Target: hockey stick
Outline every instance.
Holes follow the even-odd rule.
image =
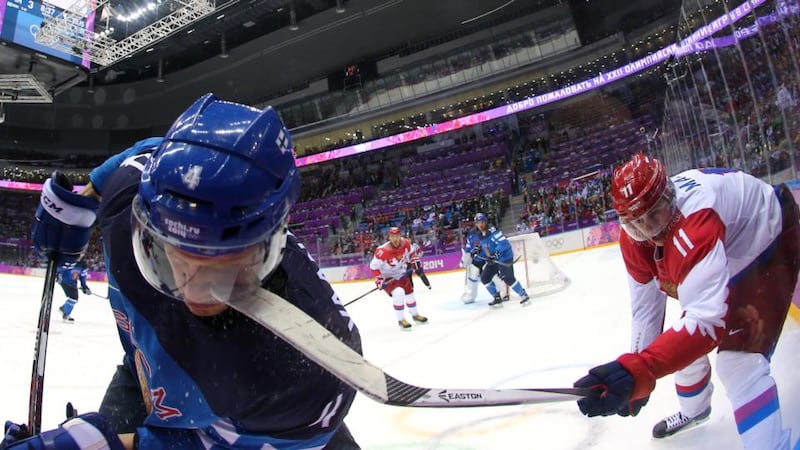
[[[409,274],[405,274],[399,278],[395,279],[391,278],[384,280],[382,287],[377,286],[356,298],[344,304],[345,307],[357,301],[378,290],[382,289],[392,281],[398,281],[404,279]]]
[[[56,276],[56,264],[55,259],[50,259],[47,266],[38,322],[34,353],[29,402],[28,429],[33,436],[40,432],[42,419],[42,401],[45,371],[46,353],[48,341],[50,319]]]
[[[107,296],[103,296],[95,293],[93,292],[92,291],[91,295],[98,297],[102,299],[108,300],[108,298]]]
[[[311,317],[286,300],[267,290],[258,289],[230,302],[232,307],[274,333],[286,342],[344,382],[374,400],[384,404],[399,406],[430,407],[458,407],[508,405],[570,401],[596,394],[587,388],[493,389],[476,389],[430,388],[414,386],[390,376],[341,341]]]
[[[489,263],[493,263],[506,267],[511,267],[517,262],[518,262],[521,257],[522,256],[518,256],[518,257],[511,262],[512,263],[506,263],[496,260]]]
[[[342,306],[348,306],[353,303],[370,294],[380,289],[381,289],[378,285],[365,293],[346,303]]]
[[[506,267],[511,267],[520,260],[521,256],[521,255],[516,257],[511,263],[507,263],[496,260],[492,260],[489,258],[488,251],[487,249],[484,249],[485,256],[483,256],[484,261],[488,264],[495,264],[500,265]]]

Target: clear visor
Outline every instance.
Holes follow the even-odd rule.
[[[279,260],[268,256],[274,250],[281,255],[286,239],[285,231],[272,239],[261,241],[247,247],[226,249],[210,256],[207,250],[192,251],[194,248],[182,244],[175,239],[164,235],[153,229],[135,200],[133,210],[133,233],[132,240],[135,259],[142,275],[154,288],[171,297],[185,302],[191,311],[197,315],[211,315],[221,312],[232,300],[248,294],[260,287],[261,281],[275,266]],[[281,240],[279,249],[272,248],[276,240]]]
[[[652,240],[659,237],[665,230],[671,221],[676,209],[673,195],[663,195],[648,211],[634,219],[626,220],[620,217],[620,224],[629,236],[638,241],[645,241]]]

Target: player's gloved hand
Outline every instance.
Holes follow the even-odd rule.
[[[124,446],[105,418],[96,412],[92,412],[74,417],[66,421],[57,429],[43,432],[35,436],[7,443],[5,438],[0,445],[0,450],[79,450],[89,448],[107,448],[111,450],[125,450]],[[6,425],[7,432],[5,437],[8,437],[8,421]]]
[[[383,276],[378,276],[375,281],[376,287],[380,290],[386,289],[385,288],[388,283]]]
[[[649,395],[645,397],[640,399],[630,401],[622,406],[617,412],[618,415],[623,417],[632,416],[636,416],[640,412],[641,408],[647,404],[649,400]]]
[[[575,382],[574,386],[590,388],[598,394],[578,400],[578,406],[582,413],[590,417],[601,415],[606,416],[617,414],[625,407],[637,413],[646,402],[646,399],[637,406],[630,403],[645,399],[655,387],[655,378],[643,359],[638,354],[630,353],[621,356],[615,361],[591,369],[588,375]]]
[[[4,449],[9,448],[10,445],[14,443],[28,438],[31,435],[26,424],[18,424],[6,420],[4,430],[4,436],[2,441],[0,441],[0,449]]]
[[[82,293],[86,295],[91,295],[92,293],[92,292],[88,286],[82,286],[81,289]]]
[[[495,252],[496,253],[490,254],[487,258],[487,262],[492,263],[496,263],[499,255]]]
[[[94,198],[80,195],[72,192],[72,185],[65,175],[55,171],[45,183],[40,198],[40,203],[35,214],[35,220],[32,227],[32,238],[35,251],[42,257],[54,259],[58,267],[72,267],[87,246],[92,225],[95,220],[99,202]]]
[[[479,246],[475,246],[470,252],[470,255],[473,261],[474,261],[479,254],[480,252],[480,248]]]
[[[609,363],[590,369],[589,374],[574,383],[575,387],[590,388],[595,394],[578,400],[578,407],[583,414],[592,417],[600,415],[605,416],[616,414],[621,407],[627,404],[633,391],[635,380],[616,360]]]
[[[411,261],[411,265],[413,269],[413,270],[417,271],[423,268],[420,260],[416,259]]]

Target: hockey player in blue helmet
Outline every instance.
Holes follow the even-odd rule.
[[[465,268],[465,272],[464,291],[461,297],[462,303],[467,304],[474,303],[477,297],[478,283],[481,277],[481,271],[486,262],[482,258],[473,262],[472,256],[475,246],[475,242],[480,240],[481,231],[476,227],[472,227],[467,233],[463,242],[461,266]],[[500,297],[503,302],[509,301],[509,287],[496,273],[492,280],[495,289],[496,297]],[[494,307],[501,304],[492,302]],[[479,213],[480,216],[485,217],[485,214]]]
[[[97,413],[87,413],[67,421],[59,428],[25,439],[24,426],[10,426],[4,442],[10,448],[54,449],[59,448],[201,448],[286,449],[306,448],[359,449],[343,422],[356,392],[260,325],[228,306],[229,298],[260,288],[270,290],[304,310],[351,348],[361,352],[360,334],[328,283],[318,276],[319,268],[287,229],[287,216],[299,193],[300,179],[294,161],[290,135],[273,109],[260,110],[220,100],[210,94],[201,97],[176,120],[164,138],[145,139],[90,172],[91,183],[79,195],[54,185],[56,208],[39,208],[33,236],[36,250],[63,265],[72,265],[86,244],[81,230],[96,211],[103,238],[109,281],[109,295],[125,355],[112,380]]]
[[[468,234],[465,250],[469,252],[471,260],[471,264],[479,268],[481,281],[493,297],[489,305],[493,307],[502,307],[502,300],[501,295],[492,280],[496,275],[520,297],[522,306],[529,304],[529,296],[515,276],[513,266],[514,256],[510,243],[501,231],[489,226],[486,214],[478,212],[474,219],[476,232]]]

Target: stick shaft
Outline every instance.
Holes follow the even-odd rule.
[[[56,264],[54,259],[50,259],[48,262],[42,296],[35,344],[29,401],[29,409],[28,424],[30,432],[34,435],[39,433],[41,429],[42,411],[42,403],[45,369],[46,355],[49,333],[49,328],[56,274]]]
[[[338,378],[367,396],[381,403],[400,406],[439,407],[458,407],[504,405],[573,401],[591,394],[588,390],[571,388],[517,389],[466,389],[418,387],[394,378],[368,361],[333,335],[325,328],[290,302],[267,290],[259,289],[244,298],[231,301],[231,306],[271,331]]]

